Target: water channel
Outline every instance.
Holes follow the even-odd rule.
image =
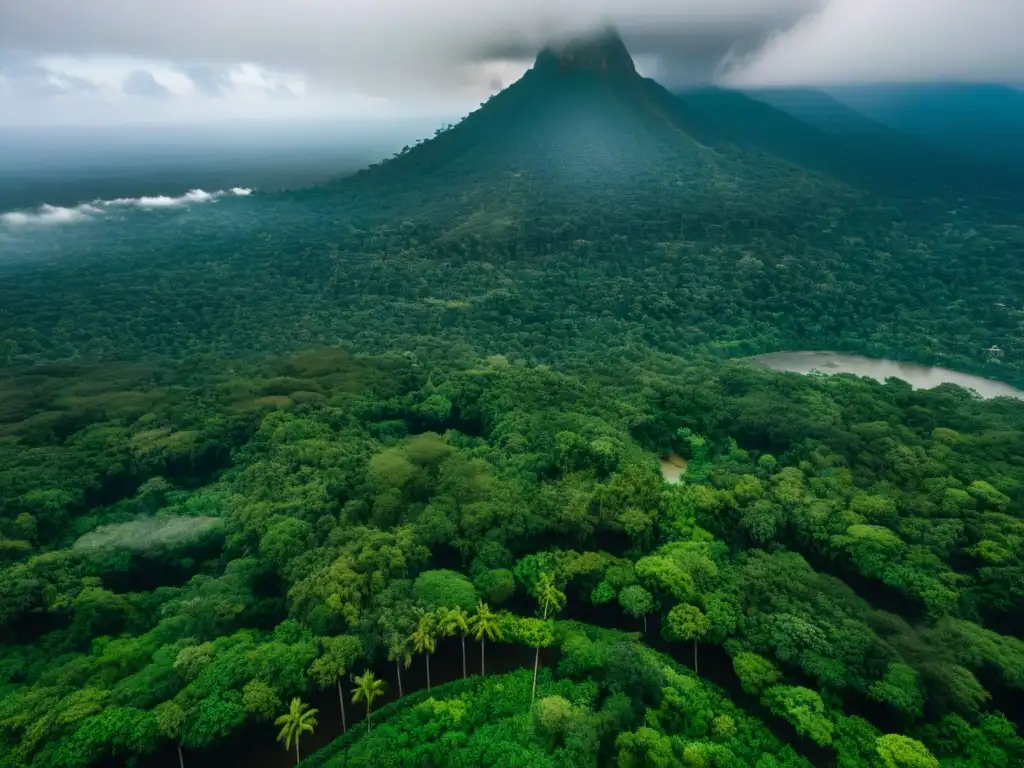
[[[805,374],[815,371],[831,374],[836,373],[847,373],[870,377],[882,382],[891,377],[901,379],[917,389],[929,389],[944,383],[951,383],[976,391],[982,398],[1011,397],[1024,400],[1024,391],[999,381],[943,368],[828,351],[792,351],[766,354],[750,358],[754,362],[765,365],[776,370]]]

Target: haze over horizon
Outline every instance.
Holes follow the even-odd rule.
[[[681,7],[663,0],[612,1],[542,0],[481,5],[466,1],[356,0],[342,7],[326,0],[236,0],[163,2],[156,0],[86,0],[70,5],[60,0],[39,0],[0,7],[0,126],[202,122],[231,118],[288,120],[343,119],[354,121],[460,115],[522,74],[545,42],[611,24],[619,30],[642,72],[671,87],[710,82],[738,86],[797,85],[907,81],[957,81],[1019,83],[1024,79],[1024,52],[1014,31],[1024,28],[1024,7],[998,0],[818,0],[700,0]]]

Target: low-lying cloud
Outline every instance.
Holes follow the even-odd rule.
[[[97,200],[71,207],[63,207],[44,204],[33,210],[0,213],[0,223],[10,228],[39,227],[85,222],[102,216],[119,207],[132,207],[148,210],[174,208],[200,203],[208,203],[227,196],[243,197],[251,195],[253,190],[249,188],[234,187],[227,190],[208,192],[201,189],[195,189],[178,196],[146,196],[105,200]]]
[[[72,546],[73,551],[80,554],[87,554],[112,550],[128,550],[141,555],[157,551],[180,548],[194,545],[222,532],[224,526],[222,519],[206,516],[190,517],[142,518],[122,523],[104,525],[80,537]]]
[[[34,211],[13,211],[0,214],[0,223],[15,227],[38,225],[45,226],[83,221],[89,219],[91,214],[100,213],[99,209],[89,205],[83,205],[70,208],[44,204]]]

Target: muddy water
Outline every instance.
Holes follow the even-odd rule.
[[[677,454],[673,453],[661,459],[661,473],[666,482],[673,484],[678,484],[686,470],[687,461]]]
[[[894,377],[907,382],[914,388],[927,389],[946,383],[951,383],[976,391],[982,398],[1011,397],[1024,400],[1024,391],[999,381],[942,368],[827,351],[796,351],[772,353],[754,357],[749,360],[777,370],[805,374],[815,370],[824,373],[852,373],[859,376],[867,376],[883,382],[887,378]]]

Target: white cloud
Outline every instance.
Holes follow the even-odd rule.
[[[350,91],[315,90],[301,73],[274,70],[254,62],[227,64],[186,64],[149,58],[138,59],[121,56],[50,55],[32,58],[22,57],[5,69],[0,58],[0,124],[84,124],[120,122],[170,122],[236,119],[302,119],[394,116],[389,99]]]
[[[89,219],[89,214],[99,210],[87,205],[70,208],[54,206],[44,204],[37,210],[28,212],[22,211],[9,212],[0,214],[0,223],[13,227],[49,226],[83,221]]]
[[[94,201],[93,206],[135,206],[143,208],[160,208],[175,207],[193,203],[201,203],[210,202],[227,195],[242,196],[247,196],[251,194],[251,189],[235,187],[228,190],[221,190],[213,192],[207,192],[201,189],[193,189],[180,196],[145,196],[134,198],[121,198],[105,201],[100,200]]]
[[[1024,3],[1019,0],[830,0],[825,9],[775,39],[726,78],[730,82],[745,84],[834,83],[931,80],[1015,81],[1024,75]]]
[[[208,203],[227,196],[245,197],[251,195],[253,190],[249,188],[235,187],[228,190],[220,190],[213,192],[207,192],[201,189],[195,189],[178,196],[145,196],[133,198],[120,198],[109,200],[97,200],[72,207],[63,207],[44,204],[36,209],[27,211],[15,211],[0,213],[0,223],[9,228],[18,229],[29,227],[67,224],[87,221],[104,215],[104,211],[120,207],[132,207],[145,210],[175,208],[198,203]]]

